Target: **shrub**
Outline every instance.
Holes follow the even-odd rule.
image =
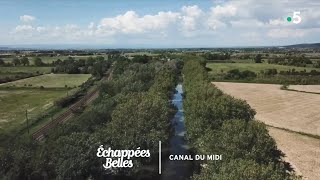
[[[284,84],[279,88],[282,90],[287,90],[289,86],[288,84]]]

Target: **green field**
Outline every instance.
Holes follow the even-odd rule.
[[[40,56],[39,59],[40,57],[42,61],[47,64],[57,60],[59,59],[62,60],[68,59],[68,57],[72,57],[76,59],[76,60],[81,59],[86,59],[91,56],[56,56],[52,57],[48,56]],[[8,57],[10,58],[3,58],[6,63],[11,63],[13,59],[13,57]],[[34,65],[33,61],[33,57],[28,57],[29,59],[30,65]],[[107,55],[101,55],[106,59],[107,59]],[[96,56],[92,56],[90,57],[94,57]]]
[[[76,87],[87,81],[91,75],[89,74],[46,74],[44,75],[38,76],[19,80],[7,83],[1,84],[0,87],[6,87],[10,86],[21,87],[38,87],[42,86],[45,88],[60,88],[65,87],[66,84],[68,88],[69,87]]]
[[[272,64],[262,63],[261,64],[255,63],[207,63],[207,67],[213,70],[209,72],[213,74],[225,73],[233,69],[239,69],[240,71],[249,70],[258,73],[262,70],[271,69],[276,69],[279,71],[286,71],[290,69],[294,69],[297,71],[301,71],[305,69],[308,72],[314,69],[315,70],[320,70],[320,69],[307,67],[302,67],[288,66]]]
[[[26,109],[28,112],[28,116],[31,121],[42,113],[49,109],[53,105],[54,101],[62,97],[66,96],[68,90],[42,90],[35,89],[31,90],[9,90],[11,91],[0,90],[0,108],[2,109],[0,112],[0,134],[11,130],[17,127],[21,127],[21,125],[26,123],[25,113]]]
[[[21,131],[21,129],[26,127],[26,121],[25,112],[27,109],[28,113],[29,123],[32,124],[31,130],[35,128],[33,123],[39,124],[38,120],[44,113],[57,111],[57,107],[53,105],[55,101],[63,97],[71,94],[80,88],[73,88],[78,86],[87,81],[91,76],[90,74],[47,74],[38,76],[19,80],[7,83],[1,84],[0,95],[0,108],[4,111],[0,111],[0,139],[6,137],[6,135],[14,134],[17,132]],[[45,89],[35,88],[37,89],[31,87],[40,87],[42,85]],[[65,86],[65,85],[74,89],[66,89]],[[12,88],[8,91],[6,87]],[[49,89],[54,88],[56,89]]]
[[[51,67],[38,67],[30,66],[32,67],[28,66],[27,67],[21,66],[17,66],[19,67],[0,67],[0,74],[5,73],[15,73],[19,72],[34,73],[38,73],[36,72],[43,73],[50,73],[51,71]]]

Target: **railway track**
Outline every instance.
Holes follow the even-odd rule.
[[[43,140],[50,130],[65,122],[69,120],[77,114],[75,113],[78,109],[83,108],[87,106],[93,102],[99,95],[99,90],[97,87],[89,92],[82,98],[71,106],[65,112],[61,114],[50,122],[32,134],[32,138],[37,141],[39,141]],[[101,82],[106,81],[110,81],[108,80],[112,79],[112,71],[106,74],[110,74],[102,78]]]
[[[68,110],[63,113],[47,124],[32,134],[32,138],[39,141],[42,140],[49,131],[50,130],[60,124],[65,122],[75,116],[75,111],[78,109],[86,106],[93,102],[93,100],[94,100],[98,97],[99,93],[98,89],[96,89],[86,94],[85,96],[70,107],[69,106]]]

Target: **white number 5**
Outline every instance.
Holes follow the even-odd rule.
[[[301,22],[302,19],[301,18],[299,15],[300,15],[300,11],[297,11],[293,12],[293,23],[297,24]]]

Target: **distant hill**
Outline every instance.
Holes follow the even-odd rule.
[[[320,43],[312,43],[308,44],[297,44],[293,45],[283,46],[281,47],[290,48],[320,48]]]

